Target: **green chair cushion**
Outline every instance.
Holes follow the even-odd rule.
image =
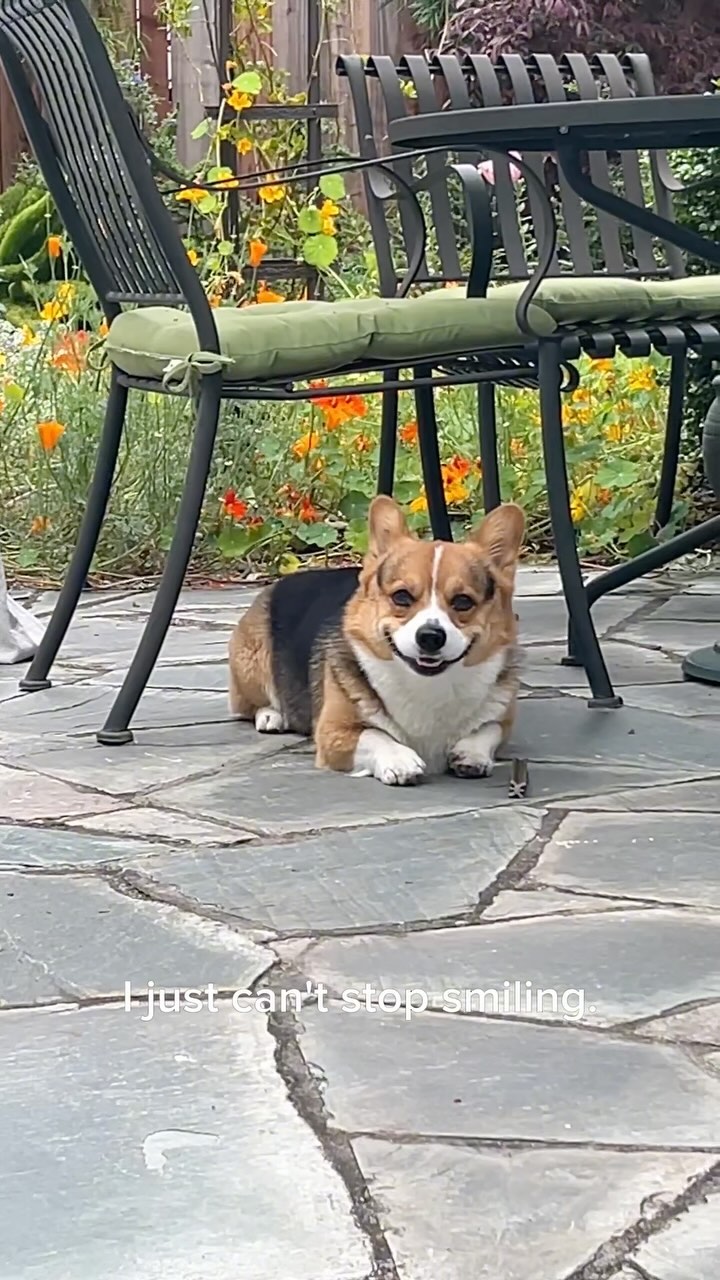
[[[383,359],[416,361],[428,356],[446,355],[500,346],[516,346],[524,340],[516,325],[513,299],[465,299],[464,289],[452,289],[413,299],[365,299],[334,302],[295,302],[266,304],[242,308],[221,307],[214,313],[223,354],[229,361],[223,373],[227,380],[252,381],[330,373],[363,358],[382,366]],[[107,339],[108,358],[122,371],[136,377],[161,378],[173,361],[183,361],[199,350],[193,321],[187,312],[167,307],[149,307],[124,312],[112,322]],[[557,325],[543,308],[532,306],[532,321],[543,335],[552,335]]]
[[[720,316],[720,275],[703,275],[646,282],[644,286],[649,291],[652,307],[651,314],[653,318],[674,319],[701,319]]]
[[[648,283],[623,278],[603,277],[578,277],[568,276],[545,278],[533,300],[554,318],[558,326],[576,326],[633,320],[648,314],[651,304]],[[521,280],[492,288],[492,295],[512,298],[516,303],[527,283]]]

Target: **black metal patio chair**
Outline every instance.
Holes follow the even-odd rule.
[[[251,308],[211,308],[154,180],[152,157],[137,130],[96,29],[81,0],[0,0],[0,57],[32,147],[63,221],[109,322],[110,390],[96,467],[75,551],[47,632],[22,686],[25,690],[43,689],[85,583],[107,504],[130,391],[185,395],[195,409],[195,428],[174,535],[151,613],[129,670],[98,738],[105,745],[131,741],[129,725],[162,646],[190,557],[208,477],[222,400],[304,400],[319,393],[305,384],[310,378],[382,373],[382,378],[363,387],[387,394],[405,387],[416,390],[422,466],[434,534],[448,536],[432,390],[437,384],[523,382],[541,377],[544,422],[543,436],[553,522],[571,621],[574,652],[586,669],[595,706],[618,706],[595,633],[577,560],[565,478],[560,403],[561,368],[584,348],[606,356],[619,345],[633,354],[651,349],[647,330],[629,324],[629,313],[663,317],[675,314],[670,298],[654,298],[634,280],[600,280],[600,296],[586,299],[587,281],[575,282],[575,315],[549,297],[524,306],[519,287],[497,288],[486,298],[491,222],[487,185],[470,164],[457,167],[468,197],[475,237],[468,292],[433,290],[428,297],[282,304]],[[676,351],[720,337],[710,324],[653,322],[652,343]],[[406,292],[423,259],[424,237],[418,235],[403,285]],[[419,206],[410,192],[403,218],[422,224]],[[424,186],[436,179],[434,157]]]

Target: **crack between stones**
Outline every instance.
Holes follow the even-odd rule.
[[[720,1160],[691,1181],[686,1189],[668,1204],[661,1207],[651,1220],[641,1219],[636,1222],[604,1243],[587,1262],[567,1275],[563,1280],[609,1280],[626,1261],[631,1262],[630,1254],[677,1219],[695,1205],[704,1202],[708,1194],[720,1191]]]
[[[570,888],[534,878],[526,887],[527,891],[545,890],[575,898],[599,898],[615,904],[620,908],[626,903],[635,908],[674,909],[713,913],[720,911],[720,905],[708,904],[670,899],[660,899],[638,895],[615,893],[605,890]]]
[[[567,815],[567,810],[557,808],[542,815],[539,829],[513,857],[484,890],[480,892],[475,906],[470,913],[470,923],[480,922],[483,913],[495,900],[502,891],[518,888],[538,863],[547,845]]]
[[[277,1071],[285,1085],[289,1099],[301,1120],[311,1129],[320,1145],[324,1156],[344,1184],[351,1203],[353,1218],[368,1243],[373,1259],[372,1269],[366,1280],[400,1280],[400,1275],[379,1217],[378,1210],[347,1135],[330,1126],[319,1082],[303,1054],[299,1040],[300,1023],[294,1013],[288,1011],[268,1014],[268,1031],[275,1041],[275,1062]],[[280,965],[263,976],[262,987],[282,990],[284,967]]]
[[[509,1137],[498,1135],[477,1136],[435,1133],[429,1134],[406,1131],[384,1130],[351,1130],[342,1131],[349,1140],[372,1139],[404,1146],[440,1145],[468,1149],[501,1151],[506,1150],[570,1150],[615,1152],[621,1154],[692,1154],[716,1156],[720,1154],[720,1146],[625,1143],[606,1141]],[[584,1276],[577,1277],[573,1275],[565,1280],[587,1280]],[[720,1167],[720,1161],[701,1177]]]

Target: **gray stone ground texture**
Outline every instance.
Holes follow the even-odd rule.
[[[0,1280],[619,1280],[712,1280],[720,1272],[720,689],[683,683],[679,657],[720,634],[720,578],[679,569],[601,601],[596,616],[625,707],[616,713],[588,710],[582,672],[560,666],[566,618],[554,570],[527,568],[520,573],[518,604],[526,653],[523,695],[512,749],[530,760],[530,790],[524,802],[507,801],[508,762],[486,781],[433,780],[410,792],[315,771],[309,745],[291,736],[263,738],[227,716],[225,654],[230,627],[252,598],[251,589],[186,590],[127,748],[102,749],[94,741],[148,615],[148,593],[85,595],[48,692],[19,696],[17,667],[0,675]],[[195,1008],[157,1008],[160,989],[199,992]],[[29,603],[47,617],[54,597],[44,592]],[[156,989],[154,1016],[148,1013],[148,983]]]

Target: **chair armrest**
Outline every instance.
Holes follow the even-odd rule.
[[[492,268],[493,244],[493,231],[490,186],[474,165],[463,163],[449,165],[458,175],[462,183],[468,220],[471,249],[471,262],[467,285],[467,296],[478,298],[486,296]]]

